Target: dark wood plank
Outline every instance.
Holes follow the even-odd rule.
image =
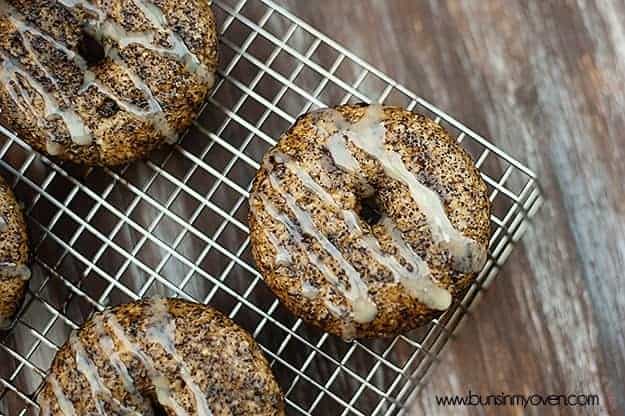
[[[625,312],[621,275],[625,265],[625,186],[624,139],[625,119],[622,109],[625,102],[625,4],[619,1],[549,1],[515,2],[503,0],[475,1],[424,1],[326,0],[308,1],[290,0],[282,2],[287,8],[430,101],[443,108],[536,170],[548,199],[522,243],[453,342],[449,344],[414,404],[413,414],[600,414],[625,415],[625,335],[622,324]],[[601,408],[522,408],[504,407],[442,409],[435,404],[435,394],[466,394],[468,390],[484,394],[493,393],[547,394],[592,393],[600,395]]]

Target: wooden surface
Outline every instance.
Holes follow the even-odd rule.
[[[625,115],[625,3],[618,0],[586,1],[506,1],[478,0],[454,1],[390,0],[284,0],[284,6],[414,91],[461,120],[537,171],[548,199],[525,238],[454,341],[449,344],[427,384],[414,403],[412,414],[529,414],[542,415],[579,414],[625,415],[625,292],[622,285],[625,266]],[[470,390],[477,393],[544,394],[592,393],[600,395],[600,408],[470,408],[442,409],[435,404],[436,394],[465,394]]]

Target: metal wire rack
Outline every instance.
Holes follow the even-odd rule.
[[[0,413],[10,415],[37,414],[36,397],[56,350],[94,310],[152,295],[177,296],[216,306],[252,333],[263,348],[286,395],[288,414],[319,415],[394,415],[406,413],[406,405],[475,300],[497,274],[543,199],[534,174],[526,167],[437,108],[413,94],[270,0],[213,0],[213,8],[220,23],[222,63],[218,82],[197,122],[175,146],[153,154],[149,160],[114,169],[86,168],[58,163],[33,153],[27,144],[0,126],[0,167],[25,206],[35,263],[29,291],[12,331],[0,335]],[[300,113],[327,105],[370,100],[404,106],[434,117],[471,153],[489,187],[493,209],[489,260],[475,283],[452,309],[423,329],[388,340],[371,340],[348,343],[309,327],[286,311],[264,285],[250,258],[247,221],[247,193],[263,154]]]

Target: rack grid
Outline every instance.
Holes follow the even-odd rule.
[[[25,208],[33,252],[33,275],[27,297],[11,331],[0,335],[0,413],[13,416],[39,413],[35,400],[55,352],[93,311],[150,295],[177,296],[217,307],[253,334],[269,358],[286,398],[288,415],[402,415],[443,348],[478,297],[497,274],[543,200],[535,174],[494,145],[365,62],[270,0],[213,0],[213,9],[220,24],[222,62],[218,81],[195,124],[174,146],[154,153],[148,160],[113,169],[89,168],[57,162],[36,154],[16,135],[0,126],[0,168]],[[336,103],[377,102],[402,106],[429,115],[446,128],[474,158],[488,186],[493,207],[491,237],[487,264],[461,301],[425,328],[387,340],[367,340],[348,343],[308,326],[284,309],[263,283],[250,257],[246,203],[253,176],[265,151],[275,144],[275,140],[301,113]]]

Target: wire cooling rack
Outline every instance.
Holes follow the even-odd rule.
[[[420,98],[269,0],[215,0],[212,5],[219,21],[222,43],[220,78],[197,122],[175,146],[153,154],[149,160],[114,169],[88,168],[59,164],[36,154],[14,134],[0,127],[0,168],[25,206],[34,256],[33,276],[27,297],[11,332],[0,335],[0,413],[8,415],[37,414],[36,397],[56,350],[93,311],[150,295],[177,296],[216,306],[252,333],[262,346],[285,393],[289,415],[403,415],[409,400],[472,304],[499,271],[542,199],[534,174],[517,161],[440,110]],[[489,259],[478,279],[460,303],[423,329],[391,339],[347,343],[307,326],[285,310],[262,282],[251,260],[246,220],[248,191],[263,154],[300,113],[327,105],[362,101],[401,105],[429,115],[449,130],[474,158],[488,185],[493,209]]]

